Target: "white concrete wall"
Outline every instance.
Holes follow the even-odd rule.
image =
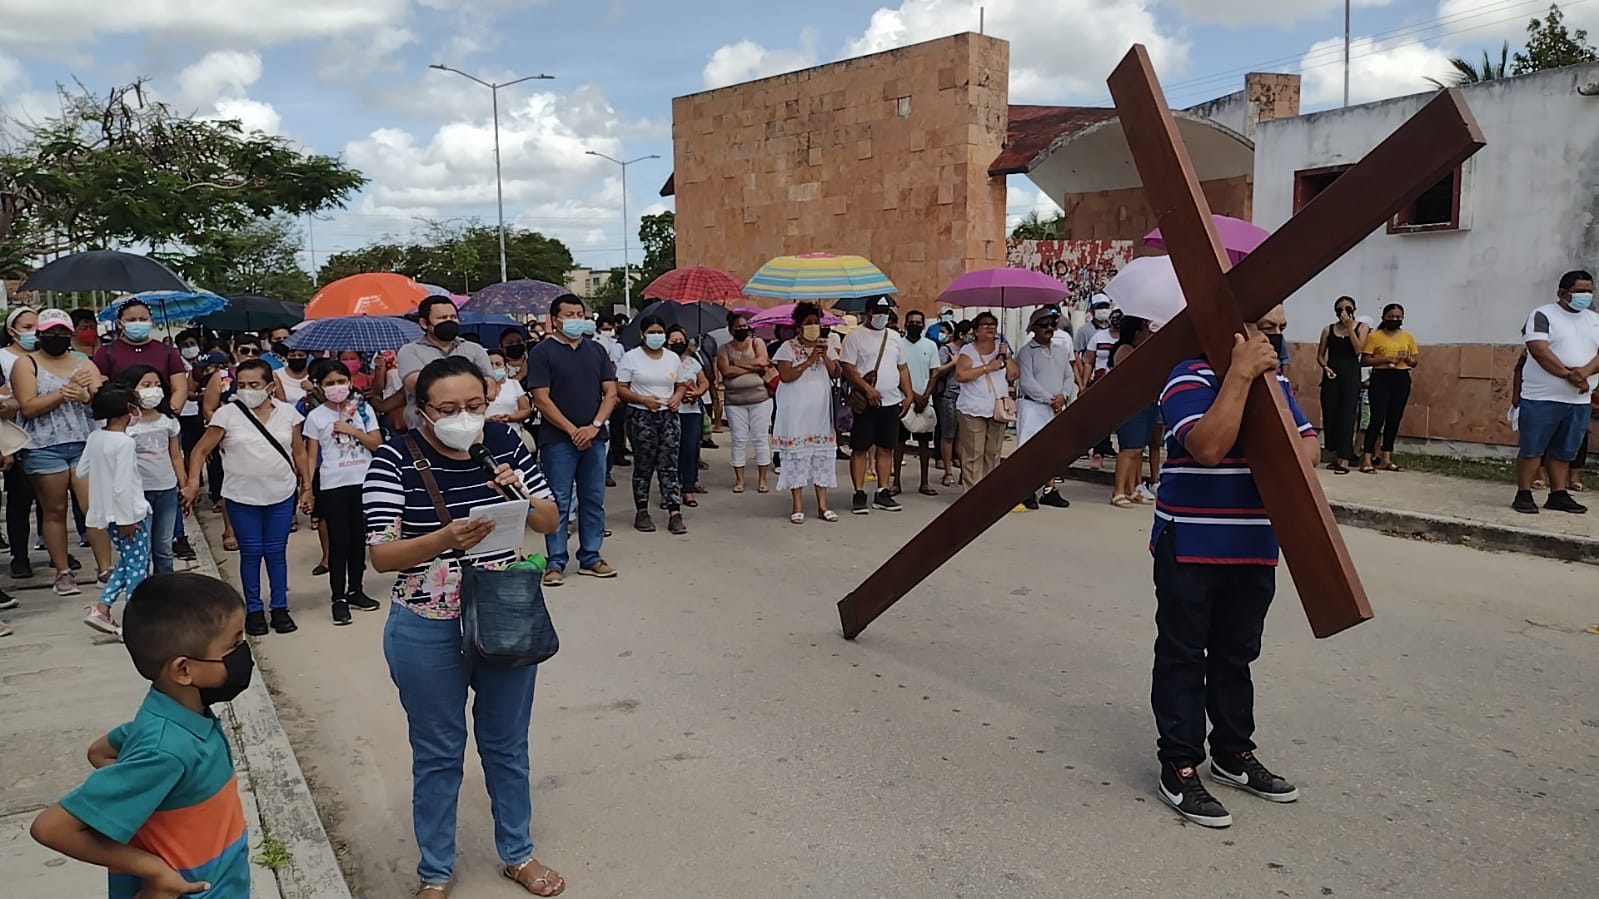
[[[1250,125],[1249,106],[1246,90],[1241,90],[1188,108],[1183,111],[1210,119],[1242,135],[1249,136]]]
[[[1531,307],[1552,300],[1558,276],[1567,269],[1599,267],[1599,97],[1580,96],[1576,89],[1599,81],[1599,63],[1466,87],[1463,93],[1486,138],[1486,146],[1465,166],[1461,216],[1470,226],[1463,231],[1389,235],[1382,227],[1298,292],[1288,304],[1291,341],[1313,341],[1332,316],[1332,300],[1343,293],[1356,297],[1363,313],[1377,315],[1383,302],[1400,302],[1407,307],[1407,326],[1423,344],[1519,342],[1519,329]],[[1273,230],[1293,215],[1294,171],[1356,162],[1430,99],[1428,94],[1263,123],[1257,126],[1253,215],[1256,223]]]

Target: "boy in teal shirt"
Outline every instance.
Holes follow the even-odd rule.
[[[81,786],[35,818],[30,834],[40,843],[67,856],[109,869],[109,899],[163,899],[203,892],[220,899],[246,899],[250,893],[247,834],[230,751],[220,723],[209,711],[211,703],[231,701],[249,685],[254,663],[244,636],[244,603],[238,592],[219,580],[190,572],[152,575],[135,590],[124,612],[123,639],[137,671],[153,684],[135,718],[92,743],[88,761],[96,768]]]

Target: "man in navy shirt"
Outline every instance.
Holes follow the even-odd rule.
[[[1247,395],[1254,381],[1278,368],[1278,352],[1255,324],[1237,339],[1226,375],[1218,376],[1205,358],[1188,360],[1175,367],[1161,396],[1161,418],[1167,425],[1167,458],[1162,469],[1151,542],[1157,608],[1151,700],[1157,724],[1161,798],[1189,820],[1208,827],[1229,827],[1232,815],[1208,791],[1197,773],[1205,757],[1206,717],[1210,718],[1211,775],[1215,781],[1275,802],[1293,802],[1298,788],[1266,768],[1254,755],[1253,690],[1249,666],[1260,654],[1265,616],[1275,593],[1279,546],[1238,438]],[[1314,432],[1288,389],[1287,379],[1276,374],[1299,432],[1301,456],[1314,468],[1318,450]]]

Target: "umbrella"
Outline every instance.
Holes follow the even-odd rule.
[[[896,293],[897,289],[875,265],[861,256],[816,253],[797,256],[783,256],[770,260],[758,270],[745,287],[744,293],[755,296],[767,296],[790,301],[862,297]]]
[[[99,320],[105,322],[116,321],[123,305],[134,300],[142,302],[151,309],[153,321],[164,326],[174,322],[194,319],[219,311],[228,305],[223,297],[208,291],[147,291],[118,298],[98,314]]]
[[[1043,306],[1059,303],[1071,295],[1070,289],[1062,282],[1044,274],[1026,269],[1000,267],[969,272],[955,279],[938,298],[939,302],[955,306],[979,306],[1009,309]]]
[[[334,351],[353,350],[367,354],[397,349],[422,337],[421,327],[401,318],[371,315],[348,316],[308,320],[292,334],[287,342],[290,349],[304,349],[310,351]]]
[[[849,313],[859,315],[864,311],[868,302],[881,294],[871,296],[847,297],[836,300],[831,305],[832,311],[841,314]],[[891,298],[890,299],[891,306],[897,306]]]
[[[452,291],[444,287],[432,284],[422,283],[421,286],[427,291],[429,295],[436,296],[445,296],[447,297],[452,295]]]
[[[548,315],[551,303],[558,297],[572,293],[566,286],[529,279],[518,279],[488,286],[472,294],[470,299],[460,308],[475,312],[527,317]]]
[[[253,294],[234,294],[226,297],[226,308],[195,319],[197,324],[213,331],[258,331],[281,327],[292,327],[303,320],[305,313],[304,306]]]
[[[790,303],[773,307],[753,316],[749,321],[750,326],[755,329],[772,328],[782,325],[792,325],[794,304]],[[832,327],[843,324],[843,320],[830,312],[824,310],[821,317],[821,325]]]
[[[480,343],[486,346],[497,346],[501,336],[506,330],[515,330],[523,336],[524,340],[528,339],[528,329],[510,316],[463,311],[459,315],[462,336],[476,339]]]
[[[363,273],[340,279],[323,286],[306,306],[305,317],[311,319],[328,319],[356,315],[397,316],[416,309],[421,302],[429,296],[426,288],[404,275],[393,273]]]
[[[1124,315],[1130,315],[1163,324],[1172,321],[1187,305],[1169,256],[1138,257],[1132,260],[1104,286],[1103,292],[1113,300]]]
[[[62,257],[45,265],[28,278],[19,289],[23,292],[48,290],[62,292],[102,290],[126,293],[157,290],[192,291],[192,287],[179,276],[160,262],[147,256],[111,250],[93,250]]]
[[[1249,222],[1227,216],[1213,214],[1212,218],[1218,234],[1231,262],[1235,265],[1256,248],[1269,236],[1269,232]],[[1163,250],[1168,249],[1158,228],[1145,236],[1144,240],[1147,246]]]
[[[725,327],[728,311],[723,307],[707,303],[678,303],[662,300],[644,307],[619,334],[618,338],[624,347],[632,348],[642,344],[640,323],[647,315],[661,318],[669,328],[674,324],[682,327],[689,339],[697,341],[713,331]]]
[[[648,299],[663,299],[682,303],[701,302],[716,304],[727,304],[741,298],[743,294],[743,284],[730,272],[703,266],[673,269],[657,278],[644,288],[642,296]]]

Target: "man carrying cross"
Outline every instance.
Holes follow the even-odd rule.
[[[1211,775],[1218,782],[1276,802],[1293,802],[1299,795],[1294,785],[1268,770],[1254,755],[1253,691],[1249,666],[1260,654],[1265,617],[1275,592],[1279,545],[1238,436],[1251,383],[1278,368],[1278,353],[1256,323],[1248,327],[1249,339],[1237,335],[1227,373],[1219,378],[1205,357],[1182,362],[1174,369],[1160,397],[1162,420],[1170,424],[1151,540],[1157,608],[1151,700],[1157,724],[1161,798],[1189,820],[1208,827],[1228,827],[1233,818],[1202,782],[1197,771],[1205,757],[1206,715],[1210,717]],[[1279,373],[1278,379],[1300,436],[1299,453],[1313,465],[1318,451],[1314,432]]]

